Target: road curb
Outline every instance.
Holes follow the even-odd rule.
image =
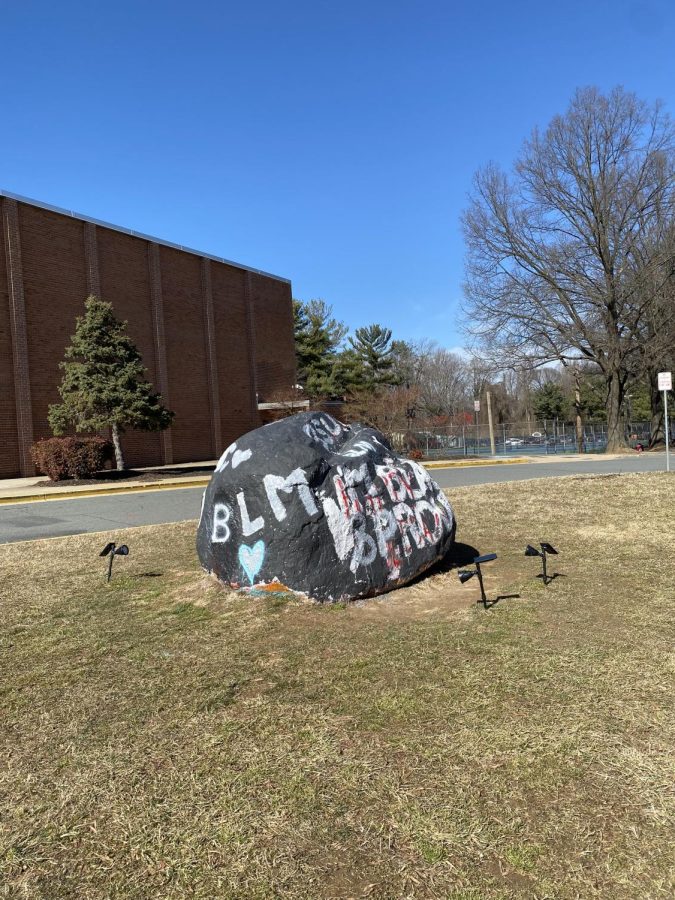
[[[211,476],[199,478],[165,482],[150,482],[77,490],[57,490],[40,493],[0,497],[0,505],[6,505],[67,499],[88,498],[105,495],[201,487],[208,486]],[[435,461],[420,462],[427,470],[486,466],[537,463],[546,460],[529,457],[515,457],[507,459],[464,459],[433,462]],[[557,459],[564,459],[561,455]]]
[[[530,458],[515,458],[511,459],[467,460],[458,461],[436,462],[422,462],[421,465],[428,469],[439,469],[469,467],[498,465],[521,464],[525,464],[535,461]]]
[[[164,490],[172,490],[186,488],[204,487],[209,484],[210,478],[204,478],[165,483],[161,482],[150,482],[132,485],[124,485],[93,489],[56,491],[47,493],[20,495],[8,497],[0,497],[0,505],[59,500],[64,499],[90,498],[95,496],[139,492],[137,493]]]
[[[4,497],[0,497],[0,505],[8,505],[68,499],[87,498],[117,494],[136,493],[164,490],[201,487],[207,486],[211,476],[202,478],[167,482],[149,482],[133,484],[117,485],[87,489],[57,490]],[[440,469],[511,464],[519,464],[531,462],[529,458],[514,458],[510,459],[471,460],[435,462],[431,461],[420,463],[427,469]]]

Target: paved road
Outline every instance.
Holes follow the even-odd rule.
[[[138,525],[159,524],[197,518],[199,514],[203,488],[183,488],[179,489],[108,495],[102,496],[28,503],[0,505],[0,543],[91,532],[105,532],[111,534],[119,529]]]
[[[203,492],[201,488],[182,489],[124,494],[8,505],[0,505],[0,543],[4,543],[88,532],[104,532],[111,535],[117,530],[131,526],[180,521],[198,517]],[[627,472],[659,471],[665,469],[665,454],[638,454],[613,460],[586,459],[579,461],[556,460],[551,462],[438,469],[432,471],[433,478],[444,488],[494,482],[579,474],[609,474]]]
[[[567,460],[561,459],[543,462],[440,469],[431,470],[432,477],[443,487],[447,488],[496,482],[581,474],[592,474],[596,475],[620,473],[659,471],[665,470],[665,453],[636,454],[607,460],[593,456],[579,460]],[[671,454],[671,465],[675,467],[675,454]]]

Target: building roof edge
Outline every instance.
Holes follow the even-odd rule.
[[[20,195],[0,188],[0,197],[4,196],[15,201],[67,216],[144,240],[218,262],[243,270],[279,281],[291,285],[291,280],[286,278],[212,254],[204,252],[150,235],[145,234],[73,211]]]

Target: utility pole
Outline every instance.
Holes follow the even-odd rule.
[[[496,454],[494,432],[492,414],[491,399],[491,395],[490,391],[486,391],[486,396],[488,419],[491,453],[494,457]]]

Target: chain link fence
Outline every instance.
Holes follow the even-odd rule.
[[[466,424],[452,425],[389,433],[389,438],[396,450],[403,453],[420,453],[426,458],[440,458],[490,456],[492,451],[488,424]],[[495,455],[505,456],[578,453],[575,423],[556,420],[531,421],[516,423],[494,423]],[[583,453],[598,453],[605,450],[607,442],[607,425],[602,422],[588,422],[583,425]],[[626,424],[626,435],[630,445],[635,446],[640,443],[647,447],[649,440],[650,428],[649,423],[631,423]]]

